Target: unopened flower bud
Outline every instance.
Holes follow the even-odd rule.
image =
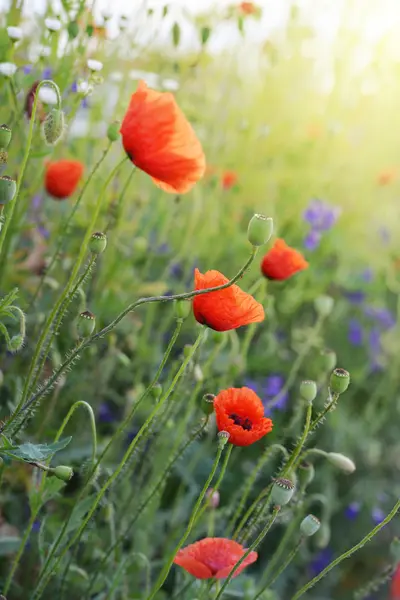
[[[13,353],[14,354],[18,353],[23,347],[24,343],[24,337],[21,333],[11,337],[11,338],[7,348],[9,352]]]
[[[5,205],[12,201],[16,193],[17,186],[15,180],[14,180],[7,176],[0,176],[0,205]]]
[[[330,541],[331,535],[331,530],[329,524],[326,522],[322,522],[319,530],[316,535],[315,542],[317,547],[321,549],[323,549],[327,547]]]
[[[107,244],[107,237],[105,233],[100,232],[96,232],[92,234],[89,243],[89,250],[94,254],[99,254],[103,253],[106,248]]]
[[[206,497],[208,500],[208,506],[211,508],[216,509],[219,505],[220,499],[220,495],[218,490],[214,490],[213,488],[209,488],[206,493]]]
[[[256,247],[261,246],[267,243],[270,239],[272,235],[273,231],[273,222],[272,218],[265,216],[261,214],[255,214],[251,219],[248,226],[248,234],[247,232],[248,239],[251,244]]]
[[[308,536],[313,536],[319,529],[321,524],[318,518],[311,514],[308,514],[302,521],[300,525],[300,530],[303,535]]]
[[[272,503],[276,506],[281,506],[287,504],[291,499],[295,491],[295,487],[292,481],[288,479],[279,478],[274,480],[272,487],[271,497]]]
[[[107,135],[108,139],[110,142],[114,142],[118,140],[120,135],[119,131],[120,129],[120,123],[119,121],[115,121],[109,125],[107,131]]]
[[[333,298],[327,295],[321,295],[314,300],[314,305],[317,312],[321,317],[326,317],[330,315],[333,309],[334,303]]]
[[[302,461],[299,465],[297,473],[299,480],[300,486],[302,490],[305,490],[308,486],[313,480],[315,475],[315,469],[313,464],[306,461]]]
[[[301,382],[300,387],[300,394],[303,399],[309,403],[312,403],[315,398],[316,398],[317,394],[317,385],[315,381],[310,380],[306,380]]]
[[[56,145],[62,138],[65,130],[65,116],[63,111],[56,108],[53,108],[48,114],[45,119],[42,125],[42,134],[43,138],[47,145],[52,146]]]
[[[11,140],[12,134],[12,130],[5,124],[4,124],[0,126],[0,148],[5,149],[7,149]]]
[[[213,413],[214,409],[214,403],[215,395],[210,393],[208,393],[203,396],[202,401],[201,407],[205,415],[209,415]]]
[[[327,453],[327,457],[328,461],[332,463],[336,467],[349,474],[353,473],[356,469],[356,465],[351,459],[344,455],[340,453],[335,453],[329,452],[331,453]]]
[[[393,560],[396,564],[400,562],[400,539],[396,537],[392,541],[390,545],[390,553]]]
[[[157,400],[160,398],[162,391],[162,387],[160,383],[155,383],[151,388],[150,392],[154,399]]]
[[[336,366],[337,362],[337,358],[336,354],[333,350],[329,349],[321,350],[322,366],[323,370],[328,372],[333,370]]]
[[[349,372],[344,369],[340,368],[336,368],[332,373],[330,379],[330,388],[331,392],[337,394],[341,394],[345,392],[349,386],[350,382],[350,376]]]
[[[63,481],[68,482],[72,478],[73,474],[73,470],[71,467],[67,466],[60,465],[60,466],[55,467],[53,471],[52,472],[54,476]]]
[[[177,319],[180,320],[184,320],[190,315],[192,306],[190,301],[184,300],[177,300],[174,302],[175,308],[175,314]]]
[[[79,314],[77,324],[77,328],[78,334],[80,338],[85,338],[91,335],[95,328],[96,322],[95,315],[89,311],[85,311]]]
[[[230,435],[227,431],[219,431],[218,436],[218,443],[220,448],[224,448],[225,446],[228,442]]]

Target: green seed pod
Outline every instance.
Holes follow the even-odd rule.
[[[54,476],[63,481],[68,482],[72,477],[74,473],[73,474],[73,470],[71,467],[67,466],[60,465],[60,466],[55,467],[53,471],[52,472]]]
[[[5,205],[12,201],[15,196],[16,192],[16,188],[17,188],[15,180],[14,180],[7,176],[0,176],[0,205]]]
[[[317,547],[323,549],[327,547],[330,541],[331,535],[331,530],[329,524],[325,522],[324,521],[321,525],[321,526],[316,535],[315,542]]]
[[[0,175],[3,173],[7,165],[8,159],[8,154],[6,150],[2,149],[0,149]]]
[[[333,350],[327,349],[321,351],[322,365],[322,369],[325,371],[332,371],[335,367],[337,363],[337,358],[336,354]]]
[[[208,393],[203,396],[201,404],[201,407],[205,415],[209,415],[213,413],[214,409],[214,405],[215,395],[210,393]]]
[[[0,126],[0,148],[5,149],[7,149],[11,140],[12,134],[12,130],[5,124],[4,124]]]
[[[14,354],[18,353],[23,347],[24,343],[24,336],[21,334],[17,334],[11,338],[8,347],[8,351]]]
[[[336,368],[331,374],[330,383],[330,388],[331,392],[337,394],[341,394],[345,392],[349,386],[350,382],[350,376],[349,372],[344,369],[340,368]]]
[[[340,453],[335,453],[331,452],[327,453],[326,457],[331,464],[345,472],[349,474],[353,473],[356,469],[355,463],[348,457]]]
[[[119,131],[120,129],[120,123],[119,121],[115,121],[109,125],[107,131],[107,135],[109,142],[113,142],[117,141],[120,135]]]
[[[89,311],[85,311],[79,314],[77,324],[77,328],[78,334],[80,338],[85,338],[91,335],[95,328],[96,322],[95,315]]]
[[[162,392],[162,388],[161,384],[157,383],[153,385],[150,391],[151,394],[154,399],[157,400],[160,398]]]
[[[315,398],[316,398],[317,394],[317,385],[315,381],[310,380],[306,380],[301,382],[300,387],[300,394],[303,399],[309,403],[312,403]]]
[[[279,478],[275,479],[272,488],[271,497],[272,503],[276,506],[281,506],[287,504],[291,499],[295,491],[295,487],[292,481],[288,479]]]
[[[301,489],[304,491],[313,480],[315,475],[315,469],[313,464],[306,461],[301,462],[299,465],[297,472]]]
[[[42,125],[42,134],[43,138],[47,145],[52,146],[56,145],[62,138],[65,130],[65,116],[63,111],[55,108],[53,108],[48,114],[45,119]]]
[[[68,35],[70,39],[75,39],[79,34],[79,26],[77,21],[71,21],[68,25],[67,27]]]
[[[396,564],[400,562],[400,539],[396,537],[392,541],[390,547],[390,553],[393,560]]]
[[[247,234],[248,240],[254,247],[258,247],[263,245],[267,243],[270,239],[272,235],[273,231],[273,222],[272,218],[265,216],[261,214],[255,214],[251,219],[248,226],[248,232]]]
[[[330,315],[333,309],[334,303],[333,298],[327,295],[321,295],[314,300],[314,305],[317,312],[321,317],[326,317]]]
[[[105,233],[100,232],[96,232],[92,234],[89,243],[89,250],[94,254],[99,254],[103,253],[106,248],[107,244],[107,237]]]
[[[180,320],[184,320],[190,315],[192,306],[190,301],[185,300],[177,300],[174,302],[175,310],[175,314],[177,319]]]
[[[300,525],[300,530],[303,535],[308,536],[313,536],[319,529],[321,524],[318,518],[311,514],[308,514],[302,521]]]
[[[220,448],[224,448],[225,446],[228,442],[230,435],[227,431],[219,431],[218,436],[218,443]]]

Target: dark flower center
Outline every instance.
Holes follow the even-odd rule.
[[[246,417],[242,417],[236,414],[237,413],[233,413],[229,415],[229,418],[233,420],[235,424],[240,426],[245,430],[249,431],[252,430],[252,423],[250,419]]]

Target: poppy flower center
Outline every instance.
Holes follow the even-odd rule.
[[[243,430],[250,431],[252,430],[252,423],[250,419],[246,417],[240,417],[242,416],[235,414],[237,413],[233,413],[229,415],[229,418],[233,420],[235,424],[241,426]]]

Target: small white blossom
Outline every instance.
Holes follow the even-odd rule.
[[[82,94],[86,96],[90,94],[93,90],[92,86],[86,81],[83,80],[83,81],[78,82],[77,89],[78,93]]]
[[[11,26],[7,27],[7,32],[10,40],[14,42],[21,40],[23,35],[22,29],[19,27],[14,26]]]
[[[11,77],[15,74],[17,70],[17,66],[15,64],[8,62],[3,62],[1,63],[0,64],[0,75],[2,75],[6,77]]]
[[[113,71],[115,72],[110,73],[109,79],[114,82],[118,83],[122,81],[124,77],[123,73],[118,71]]]
[[[87,64],[87,65],[90,70],[94,72],[98,72],[102,70],[103,68],[103,63],[99,61],[92,59],[88,59]]]
[[[167,78],[162,81],[162,86],[165,90],[170,91],[177,91],[179,88],[180,87],[179,82],[171,78]]]
[[[46,18],[44,22],[47,29],[52,32],[58,32],[61,28],[62,25],[60,20],[56,18]]]
[[[57,105],[58,101],[57,94],[55,90],[52,87],[44,85],[40,87],[39,92],[39,100],[45,104],[52,105]]]

